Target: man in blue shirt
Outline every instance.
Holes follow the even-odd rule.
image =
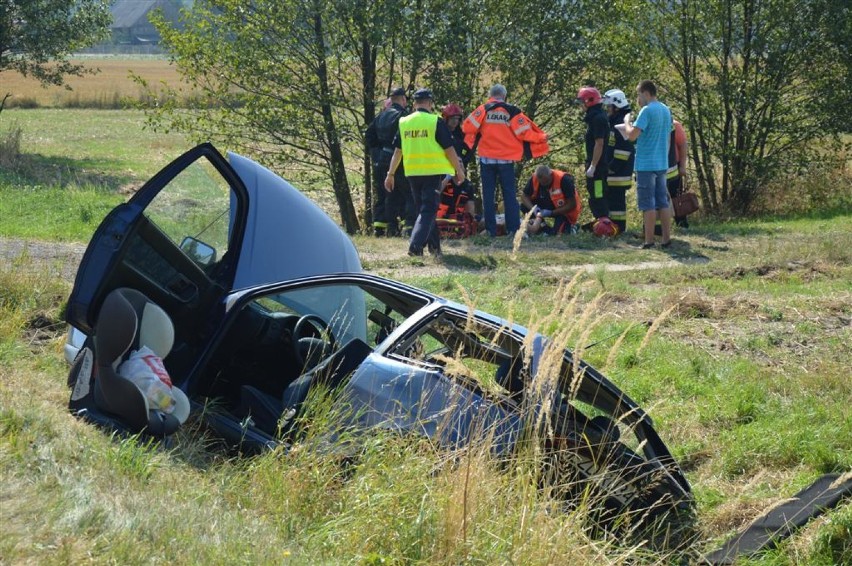
[[[666,248],[671,244],[670,235],[671,213],[666,182],[670,136],[672,125],[672,116],[668,107],[657,100],[657,87],[651,80],[644,80],[637,86],[637,100],[641,109],[634,123],[631,119],[631,114],[626,114],[624,123],[621,127],[616,126],[628,140],[636,142],[635,170],[636,174],[638,208],[643,212],[644,222],[644,242],[641,249],[653,248],[654,244],[654,227],[659,212],[662,230],[661,247]]]

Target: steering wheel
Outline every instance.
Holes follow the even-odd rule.
[[[307,314],[300,317],[293,328],[293,353],[298,365],[307,370],[315,366],[336,348],[336,342],[328,324],[317,314]],[[309,327],[310,336],[302,336]]]

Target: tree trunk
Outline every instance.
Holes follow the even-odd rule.
[[[361,60],[363,103],[363,114],[364,124],[369,125],[373,120],[375,116],[376,74],[376,49],[372,47],[368,39],[362,36],[361,43]],[[364,168],[364,212],[363,216],[365,228],[373,225],[372,210],[373,196],[372,161],[369,148],[365,139],[363,164]]]
[[[318,9],[314,16],[314,39],[318,54],[318,66],[317,71],[320,88],[321,112],[326,140],[329,151],[329,158],[328,163],[331,181],[339,209],[342,224],[347,233],[354,234],[358,232],[360,227],[355,209],[352,201],[350,187],[346,174],[344,160],[338,131],[334,121],[326,58],[326,48],[323,25],[323,15]]]

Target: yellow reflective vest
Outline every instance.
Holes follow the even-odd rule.
[[[436,133],[438,116],[428,112],[415,111],[410,115],[400,119],[399,125],[403,162],[406,176],[423,176],[455,173],[454,167],[446,156],[444,150],[436,140]]]

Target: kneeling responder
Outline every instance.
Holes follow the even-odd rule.
[[[524,214],[531,210],[536,210],[534,217],[530,219],[530,225],[527,231],[533,234],[540,233],[555,234],[576,233],[576,224],[581,211],[581,201],[577,192],[573,176],[563,171],[552,169],[545,165],[539,165],[523,190],[521,197]],[[553,218],[554,222],[552,227],[546,222],[546,218]]]

